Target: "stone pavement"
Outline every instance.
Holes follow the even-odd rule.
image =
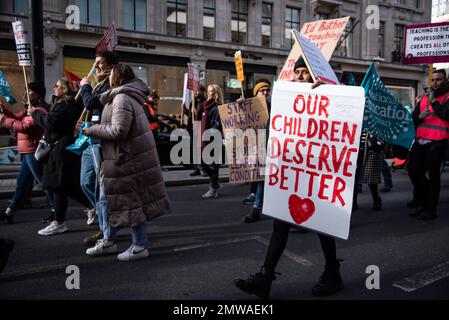
[[[197,176],[191,177],[190,174],[193,169],[186,169],[181,166],[168,166],[166,167],[162,167],[164,180],[167,186],[180,186],[185,185],[206,184],[210,182],[208,177]],[[10,199],[15,191],[16,181],[20,166],[16,165],[0,165],[0,199]],[[229,168],[222,166],[219,172],[221,182],[228,182]],[[33,190],[32,196],[42,196],[43,194],[40,185],[36,184]]]

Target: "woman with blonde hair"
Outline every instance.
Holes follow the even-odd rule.
[[[68,82],[63,77],[56,82],[54,87],[54,94],[52,100],[52,104],[48,113],[30,106],[29,111],[33,119],[44,131],[45,140],[53,146],[47,160],[42,160],[44,169],[42,183],[43,188],[47,188],[53,192],[53,201],[55,212],[54,220],[45,228],[38,231],[38,235],[47,236],[65,233],[68,229],[65,223],[65,218],[68,205],[68,196],[87,207],[91,205],[80,186],[80,157],[65,149],[75,141],[73,134],[78,119],[82,111],[75,106],[74,98],[70,91]]]
[[[148,86],[141,80],[136,77],[132,69],[127,65],[119,64],[113,67],[110,76],[111,89],[100,96],[100,101],[105,106],[102,115],[101,123],[83,130],[84,135],[100,138],[102,161],[100,171],[101,181],[104,191],[100,196],[100,201],[106,203],[109,214],[109,230],[105,229],[104,238],[98,241],[94,247],[87,249],[86,254],[92,256],[114,253],[119,251],[115,242],[118,228],[131,227],[132,245],[125,251],[116,257],[121,261],[130,261],[144,258],[150,255],[147,248],[148,242],[146,230],[146,222],[170,211],[170,207],[157,152],[155,141],[146,116],[142,106],[149,93]]]
[[[207,88],[207,100],[201,104],[196,114],[197,118],[196,120],[201,121],[201,137],[203,137],[203,133],[207,130],[213,129],[222,131],[221,121],[219,115],[218,106],[224,104],[222,90],[220,86],[216,84],[210,84]],[[204,170],[210,178],[211,182],[208,192],[201,197],[204,199],[218,198],[218,191],[221,187],[219,180],[219,163],[211,162],[213,163],[205,163],[204,159],[202,159],[202,165]],[[207,143],[202,141],[201,148],[201,154]],[[212,160],[215,155],[211,155]]]

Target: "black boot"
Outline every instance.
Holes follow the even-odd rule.
[[[0,239],[0,274],[4,268],[5,267],[8,260],[8,257],[10,253],[13,249],[14,245],[14,241],[12,240]]]
[[[255,208],[251,208],[251,210],[249,214],[242,219],[242,223],[252,223],[260,220],[260,209]]]
[[[257,296],[262,299],[269,299],[270,295],[272,281],[276,279],[274,271],[267,271],[263,266],[260,272],[250,276],[248,279],[235,279],[234,282],[235,286],[246,293],[253,294]]]
[[[375,199],[373,203],[373,210],[378,211],[380,211],[382,208],[382,201],[380,197],[379,197]]]
[[[343,282],[339,271],[340,265],[338,259],[333,266],[327,266],[326,264],[325,270],[321,276],[319,280],[312,289],[312,294],[316,296],[327,296],[335,293],[342,289],[343,289]]]

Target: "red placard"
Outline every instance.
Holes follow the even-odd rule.
[[[105,50],[109,51],[113,51],[116,46],[118,41],[117,37],[117,33],[114,21],[108,30],[107,30],[96,46],[96,52],[105,51]]]
[[[195,91],[199,90],[200,86],[200,73],[199,66],[189,63],[188,66],[188,74],[187,89]]]

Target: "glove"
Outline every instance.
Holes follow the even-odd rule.
[[[430,111],[429,109],[425,109],[424,111],[420,113],[419,118],[421,120],[425,119],[426,117],[430,115]]]

